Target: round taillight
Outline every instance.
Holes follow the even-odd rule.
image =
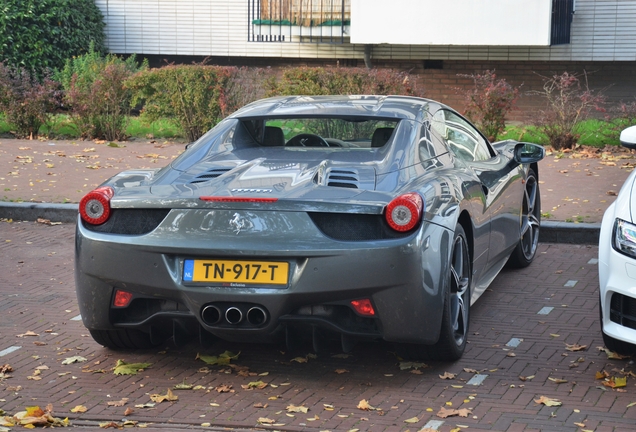
[[[94,225],[100,225],[107,221],[110,215],[111,210],[110,205],[110,201],[114,194],[113,188],[109,186],[102,186],[90,192],[81,199],[79,206],[79,211],[83,220],[88,223]]]
[[[423,210],[423,199],[418,193],[408,193],[397,197],[390,202],[387,207],[385,216],[388,223],[391,227],[393,229],[400,232],[405,232],[411,230],[420,222]]]

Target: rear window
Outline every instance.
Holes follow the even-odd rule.
[[[391,138],[399,120],[389,119],[381,119],[313,117],[309,118],[273,118],[253,120],[244,120],[244,124],[258,143],[263,146],[290,147],[328,147],[354,149],[367,149],[383,147]]]

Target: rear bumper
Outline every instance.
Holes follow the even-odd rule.
[[[132,236],[104,234],[90,231],[78,222],[76,231],[75,270],[77,294],[83,321],[87,328],[105,330],[124,326],[146,330],[153,326],[165,326],[168,320],[196,320],[206,331],[226,339],[252,341],[269,339],[285,324],[307,323],[352,335],[383,338],[388,341],[432,344],[438,340],[442,314],[443,290],[448,278],[447,264],[452,233],[436,224],[424,224],[412,235],[399,239],[357,242],[342,242],[327,238],[314,227],[305,213],[288,215],[287,223],[296,228],[292,234],[283,234],[268,241],[266,231],[242,235],[216,232],[214,236],[192,227],[170,231],[172,218],[148,235]],[[289,285],[278,288],[253,286],[227,287],[183,282],[184,259],[217,258],[251,260],[284,260],[290,263]],[[202,319],[201,312],[208,305],[245,308],[256,305],[265,311],[267,319],[259,325],[232,325],[224,321],[213,324]],[[131,292],[142,306],[129,315],[126,310],[111,307],[115,288]],[[372,318],[359,317],[348,305],[350,301],[369,297],[377,314]],[[343,319],[342,308],[349,308],[351,320]],[[336,310],[335,315],[323,312]]]

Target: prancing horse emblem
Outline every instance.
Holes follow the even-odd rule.
[[[246,226],[245,221],[238,213],[233,214],[233,219],[230,220],[230,224],[236,234],[238,235],[241,231]]]

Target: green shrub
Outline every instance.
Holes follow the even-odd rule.
[[[10,67],[0,62],[0,110],[5,116],[5,120],[15,128],[14,132],[19,137],[27,137],[32,138],[37,135],[41,126],[49,121],[52,112],[55,107],[58,94],[59,84],[51,79],[46,75],[40,80],[31,72],[23,68]]]
[[[464,90],[466,106],[465,115],[475,123],[478,127],[488,138],[492,142],[496,141],[498,136],[506,129],[505,120],[506,116],[512,109],[519,93],[519,89],[512,86],[503,79],[497,80],[496,75],[493,71],[486,70],[483,74],[459,75],[463,77],[470,78],[473,82],[473,88],[467,91]]]
[[[108,140],[125,140],[125,133],[131,108],[132,91],[124,87],[125,80],[140,70],[147,70],[147,61],[138,66],[134,55],[124,60],[112,54],[103,57],[91,48],[88,53],[68,60],[62,70],[56,76],[60,81],[66,92],[65,99],[70,108],[71,117],[78,130],[79,135],[84,138],[102,138]]]
[[[91,41],[99,51],[104,50],[104,29],[103,16],[93,0],[3,0],[0,4],[0,60],[15,67],[21,67],[40,75],[47,69],[57,69],[62,67],[66,59],[87,52]]]
[[[189,140],[195,141],[223,118],[244,104],[261,97],[262,91],[258,83],[265,74],[260,70],[251,70],[243,68],[196,65],[171,65],[156,69],[148,70],[137,73],[126,82],[126,87],[134,92],[133,104],[143,104],[142,117],[150,122],[163,118],[171,118],[180,125]]]
[[[423,91],[417,88],[416,83],[408,73],[387,69],[341,68],[316,68],[301,67],[297,68],[289,68],[284,70],[281,78],[272,77],[268,82],[268,96],[283,95],[339,95],[366,94],[423,96]]]

